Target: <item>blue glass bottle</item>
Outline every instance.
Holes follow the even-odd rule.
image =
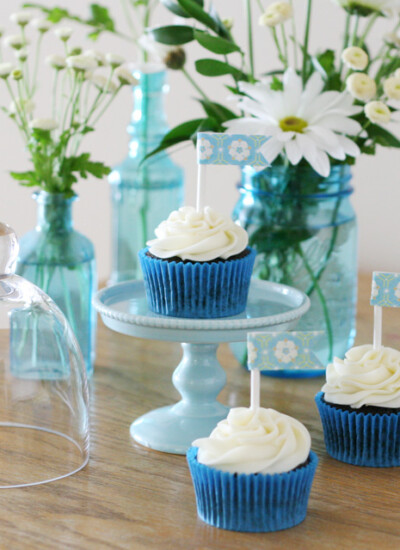
[[[131,122],[127,129],[131,137],[128,157],[115,167],[108,178],[111,184],[112,254],[110,284],[132,279],[141,279],[142,276],[137,254],[154,235],[154,230],[160,222],[167,218],[170,212],[180,207],[183,200],[183,170],[174,164],[165,151],[141,163],[146,154],[155,149],[168,130],[164,106],[164,96],[168,89],[166,82],[166,71],[158,70],[151,72],[142,72],[138,70],[133,73],[139,84],[133,88],[134,106]]]
[[[24,277],[46,292],[56,303],[66,316],[78,340],[85,362],[88,376],[92,375],[95,358],[96,340],[96,313],[91,301],[97,289],[97,279],[94,247],[90,240],[73,229],[72,205],[76,197],[66,198],[61,194],[53,194],[41,191],[33,195],[38,205],[38,220],[35,229],[29,232],[20,239],[20,249],[15,272]]]
[[[315,352],[324,366],[336,356],[341,358],[354,343],[357,290],[357,226],[355,213],[350,202],[352,192],[350,167],[346,165],[332,166],[330,177],[324,178],[315,173],[309,166],[289,166],[277,165],[258,172],[250,167],[243,169],[240,187],[240,197],[235,207],[233,216],[248,232],[251,245],[257,250],[257,256],[253,273],[255,277],[296,287],[303,291],[311,298],[311,308],[294,329],[301,331],[322,331],[321,336],[317,337]],[[306,377],[325,373],[321,371],[281,370],[269,375],[273,376]],[[242,359],[245,352],[245,347],[232,345],[233,349],[238,358]]]

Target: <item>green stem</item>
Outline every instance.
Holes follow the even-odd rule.
[[[35,55],[34,67],[33,71],[32,82],[31,91],[29,97],[32,97],[36,89],[37,78],[39,62],[40,54],[41,40],[42,42],[43,35],[41,32],[37,41]]]
[[[346,16],[345,29],[343,39],[343,45],[342,50],[344,50],[348,47],[349,41],[349,34],[350,28],[351,14],[347,12],[346,11]],[[343,61],[341,58],[339,68],[339,74],[341,74],[343,67]]]
[[[289,64],[288,57],[288,44],[285,29],[283,23],[281,26],[282,40],[284,49],[285,63],[285,68],[287,68]]]
[[[326,300],[313,271],[300,245],[296,245],[295,249],[297,253],[302,260],[306,270],[310,277],[313,283],[316,292],[319,298],[323,312],[325,321],[329,348],[328,361],[332,361],[333,357],[333,331],[328,308]]]
[[[254,73],[255,75],[254,60],[253,42],[252,33],[252,21],[251,4],[250,0],[245,0],[245,5],[247,20],[247,27],[248,49],[249,56],[250,72],[250,80],[254,83]]]
[[[367,23],[364,31],[360,38],[358,40],[358,45],[362,47],[365,42],[366,39],[374,24],[378,18],[380,14],[376,11],[369,19],[368,23]]]
[[[219,118],[224,117],[224,114],[218,107],[214,106],[209,98],[187,71],[184,67],[181,70],[184,75],[196,90],[201,96],[201,97],[209,103],[210,103],[210,106]]]
[[[273,27],[271,29],[273,38],[278,52],[278,56],[283,65],[285,65],[286,67],[285,57],[283,53],[282,49],[280,45],[276,29],[277,28]]]
[[[358,27],[359,27],[360,16],[358,15],[356,15],[355,20],[355,22],[353,30],[351,43],[353,46],[357,44]]]
[[[59,71],[57,68],[53,79],[52,98],[52,113],[53,119],[56,119],[57,107],[57,91],[58,83]]]
[[[294,10],[293,1],[294,0],[290,0],[290,2],[292,9],[293,15],[291,19],[292,29],[293,54],[294,56],[294,66],[297,71],[298,66],[298,62],[297,41],[297,33]]]
[[[127,6],[126,0],[120,0],[121,5],[129,28],[132,36],[133,41],[136,42],[138,37],[138,34],[130,14],[130,9],[128,4]]]
[[[310,31],[311,16],[312,6],[312,0],[307,0],[307,11],[305,31],[304,39],[303,60],[302,70],[302,74],[303,86],[306,82],[307,70],[307,64],[309,55],[308,52],[309,41]]]

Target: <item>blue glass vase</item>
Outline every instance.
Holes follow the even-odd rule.
[[[112,251],[110,284],[132,279],[143,279],[138,259],[138,253],[154,235],[154,231],[160,222],[167,218],[171,211],[181,207],[183,200],[183,172],[164,151],[143,162],[145,155],[157,147],[168,130],[164,106],[164,96],[168,89],[166,82],[166,71],[158,70],[151,72],[142,72],[138,70],[133,73],[139,84],[133,88],[134,106],[131,122],[127,129],[131,137],[128,157],[113,169],[109,177],[111,187]]]
[[[95,358],[96,336],[96,313],[91,302],[97,289],[97,280],[94,247],[90,240],[73,229],[72,205],[76,197],[66,198],[61,194],[52,194],[41,191],[33,195],[38,205],[38,220],[36,228],[20,238],[20,249],[15,271],[39,287],[53,299],[66,316],[78,340],[85,362],[88,376],[92,375]],[[24,330],[24,320],[21,316],[14,328],[15,334]]]
[[[326,366],[334,356],[342,357],[354,342],[357,290],[357,226],[355,214],[349,199],[352,192],[350,167],[346,165],[333,166],[329,178],[322,178],[308,166],[270,166],[258,172],[250,167],[243,168],[239,200],[234,209],[233,217],[248,231],[251,246],[257,250],[257,256],[253,273],[256,278],[290,285],[303,290],[311,299],[311,308],[295,328],[300,331],[321,331],[321,335],[315,339],[315,351],[322,364]],[[303,377],[322,375],[324,370],[285,370],[268,373],[272,376]],[[243,360],[245,348],[239,345],[233,348],[237,357]]]

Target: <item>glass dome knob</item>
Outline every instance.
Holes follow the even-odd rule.
[[[18,256],[19,248],[18,240],[16,234],[12,228],[8,225],[0,222],[0,275],[9,274],[13,272],[14,265],[16,261]]]

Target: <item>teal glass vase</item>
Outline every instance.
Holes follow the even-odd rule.
[[[52,298],[66,316],[76,336],[82,352],[88,376],[92,375],[95,358],[96,340],[96,313],[91,301],[97,289],[97,279],[94,247],[90,240],[74,229],[72,218],[72,205],[76,197],[66,198],[61,194],[52,194],[42,191],[34,194],[38,206],[38,218],[36,228],[20,238],[20,249],[15,272],[36,285]],[[14,333],[18,335],[18,330],[23,331],[25,321],[21,315],[19,321],[14,327]]]
[[[257,278],[290,285],[304,291],[311,300],[310,310],[299,322],[295,329],[301,331],[319,331],[313,350],[325,367],[336,356],[341,358],[354,343],[357,290],[357,226],[355,213],[349,200],[352,192],[350,167],[346,165],[332,166],[330,177],[322,178],[308,166],[289,166],[277,165],[257,172],[251,167],[243,168],[240,187],[240,197],[234,209],[233,217],[248,231],[251,246],[256,249],[257,255],[253,274]],[[314,370],[286,370],[269,372],[270,376],[306,377],[324,374],[324,369]],[[243,361],[245,350],[244,346],[233,346],[236,355]]]
[[[114,168],[109,177],[111,188],[111,244],[112,248],[110,284],[132,279],[143,279],[138,259],[138,253],[145,245],[148,240],[154,237],[154,229],[173,211],[180,207],[183,201],[183,170],[174,163],[166,152],[162,152],[144,161],[145,156],[157,147],[168,130],[164,106],[164,97],[168,89],[166,82],[166,71],[156,67],[144,65],[148,70],[137,70],[133,72],[139,83],[133,89],[134,107],[128,131],[130,135],[129,152],[127,158]]]

